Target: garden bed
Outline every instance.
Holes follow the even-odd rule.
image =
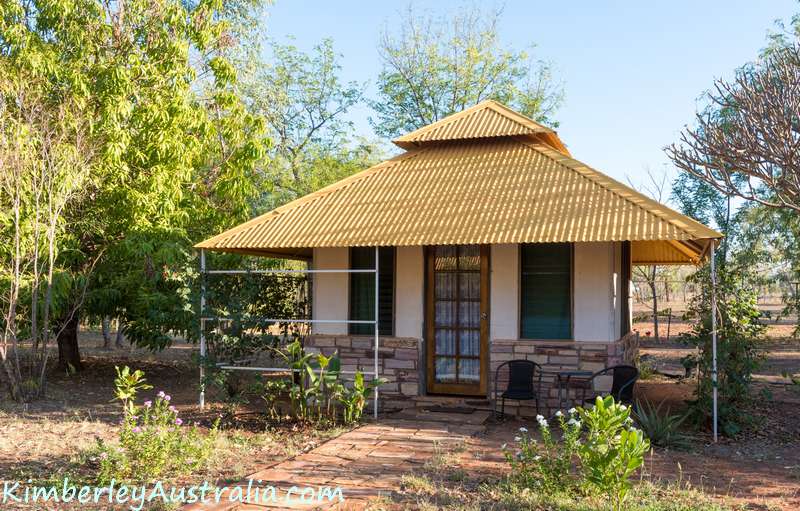
[[[312,449],[342,432],[341,428],[320,429],[297,423],[278,423],[270,421],[256,409],[241,409],[232,416],[230,409],[210,395],[207,409],[201,412],[197,407],[197,372],[178,347],[167,351],[162,361],[143,354],[137,362],[126,350],[104,352],[99,350],[92,356],[86,358],[86,371],[70,376],[56,372],[51,376],[46,398],[28,405],[9,402],[5,393],[0,400],[0,483],[7,481],[43,485],[62,484],[65,476],[79,484],[93,484],[98,471],[99,461],[94,453],[98,440],[112,446],[116,445],[122,412],[119,402],[113,402],[114,365],[131,364],[145,371],[147,380],[154,388],[140,393],[143,399],[163,388],[171,397],[171,401],[186,424],[197,424],[201,435],[207,434],[211,425],[223,415],[226,420],[216,437],[212,455],[205,466],[190,475],[160,478],[166,486],[187,486],[207,482],[220,485],[238,480],[249,474]],[[7,504],[2,509],[36,509],[35,505]],[[59,505],[59,509],[92,509],[92,505]],[[102,504],[95,509],[117,509]],[[128,509],[122,504],[119,509]]]

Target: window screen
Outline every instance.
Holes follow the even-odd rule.
[[[571,328],[571,284],[572,248],[570,243],[545,243],[541,244],[526,244],[521,246],[521,303],[520,307],[521,323],[521,337],[527,339],[570,339],[572,335]]]

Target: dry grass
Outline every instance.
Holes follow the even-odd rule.
[[[125,365],[142,369],[153,389],[142,393],[141,399],[151,398],[159,389],[172,395],[172,401],[186,422],[199,422],[201,429],[208,428],[227,409],[210,394],[207,409],[201,412],[197,407],[197,368],[182,360],[186,347],[180,346],[166,351],[162,360],[150,354],[140,359],[128,350],[105,351],[91,348],[85,351],[96,355],[85,357],[87,367],[84,372],[74,375],[51,373],[46,397],[27,406],[9,401],[5,392],[0,388],[0,488],[5,481],[42,485],[62,484],[64,477],[77,484],[93,484],[99,461],[94,457],[98,440],[111,445],[116,444],[121,410],[119,403],[112,402],[114,365]],[[241,419],[228,417],[224,429],[219,432],[214,454],[205,468],[187,477],[161,480],[165,487],[195,485],[207,481],[213,485],[224,485],[315,447],[328,439],[341,433],[341,429],[318,430],[312,427],[297,425],[271,425],[254,409],[242,410]],[[118,509],[106,506],[94,507],[76,504],[59,506],[58,510]],[[38,509],[33,505],[0,504],[0,509]],[[154,503],[149,503],[146,509],[161,509]]]

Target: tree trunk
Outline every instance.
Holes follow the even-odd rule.
[[[115,346],[118,348],[122,348],[124,347],[123,343],[124,339],[123,326],[124,325],[122,319],[117,319],[117,329],[116,333]]]
[[[2,364],[5,370],[8,383],[9,390],[12,400],[19,402],[24,400],[22,394],[15,370],[12,366],[12,362],[7,358],[3,358]]]
[[[102,326],[103,348],[106,349],[110,349],[111,345],[110,324],[111,319],[107,316],[104,316],[102,322]]]
[[[658,305],[657,288],[657,284],[656,280],[657,270],[656,266],[652,266],[649,283],[651,289],[653,309],[654,335],[655,340],[659,342],[659,328]]]
[[[81,362],[78,342],[79,316],[76,311],[63,327],[57,336],[57,340],[59,355],[59,360],[58,369],[66,371],[81,371],[83,367]]]

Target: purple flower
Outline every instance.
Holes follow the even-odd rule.
[[[159,391],[157,395],[157,397],[162,398],[166,397],[165,396],[165,392],[163,391]]]
[[[107,459],[108,457],[108,453],[104,452],[103,451],[100,455],[100,459],[103,460]]]
[[[177,408],[174,406],[170,406],[169,408],[169,412],[170,411],[177,414],[178,412]]]
[[[137,433],[135,434],[141,433],[141,431],[142,431],[140,427],[137,426],[132,429],[133,433]]]
[[[163,399],[168,402],[171,400],[171,396],[170,395],[166,395],[162,397],[164,398]]]
[[[175,420],[175,424],[178,426],[182,425],[183,421],[179,418],[176,418]]]
[[[144,402],[144,406],[147,408],[150,408],[152,405],[152,401],[148,400]]]

